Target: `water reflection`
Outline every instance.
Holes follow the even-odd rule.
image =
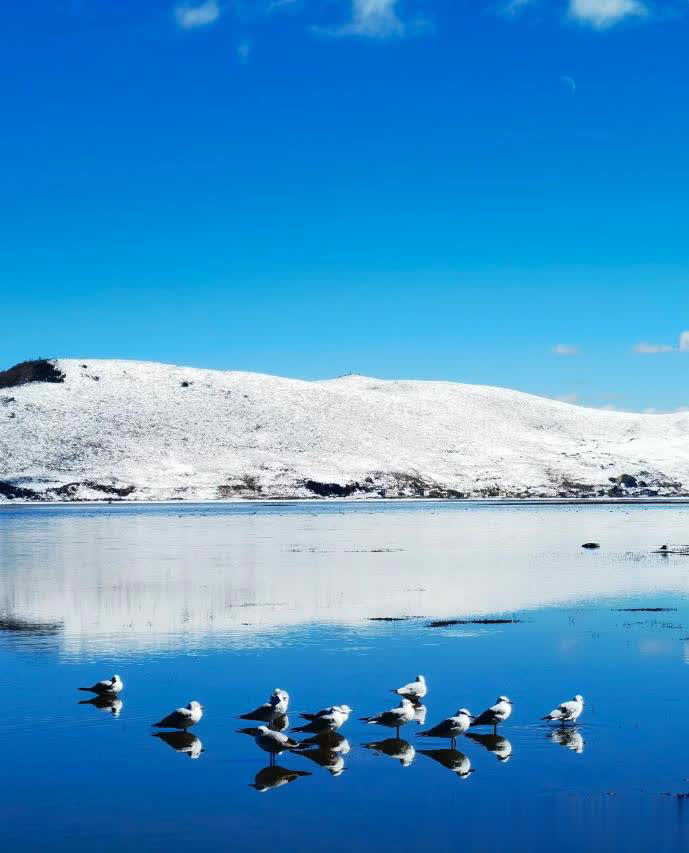
[[[409,767],[412,763],[415,757],[416,751],[414,747],[406,741],[398,738],[390,738],[382,741],[365,743],[363,746],[368,749],[373,750],[376,754],[385,755],[398,761],[404,767]]]
[[[123,705],[122,699],[115,695],[101,695],[88,699],[79,701],[79,705],[90,705],[102,711],[110,712],[113,716],[118,717],[122,711]]]
[[[161,740],[177,752],[186,753],[190,759],[198,759],[205,750],[201,740],[195,735],[190,732],[184,731],[174,731],[170,732],[162,732],[154,733],[153,736]]]
[[[443,749],[419,749],[418,753],[428,757],[439,763],[454,773],[461,778],[467,778],[474,770],[468,757],[463,753],[451,748]]]
[[[351,748],[348,740],[342,735],[337,732],[320,735],[302,741],[298,754],[314,762],[327,770],[334,776],[339,776],[345,769],[344,756],[348,754]]]
[[[550,733],[549,738],[551,741],[569,749],[579,754],[583,753],[585,744],[582,736],[576,728],[561,728]]]
[[[413,720],[418,725],[424,725],[426,720],[427,712],[427,707],[422,704],[415,705]]]
[[[261,793],[278,788],[293,782],[302,777],[307,777],[312,775],[311,773],[304,771],[291,770],[278,765],[271,764],[258,772],[255,777],[254,783],[249,784],[256,790]]]
[[[501,762],[508,762],[512,755],[512,745],[510,741],[503,736],[494,734],[478,734],[469,732],[464,736],[469,739],[480,744],[491,753],[495,754],[496,758]]]
[[[659,509],[634,509],[634,541],[641,567],[632,577],[629,572],[630,527],[619,524],[619,514],[588,509],[606,553],[594,559],[569,543],[581,540],[582,510],[547,509],[555,523],[543,525],[543,508],[485,508],[469,505],[439,506],[432,512],[391,506],[343,511],[319,505],[317,514],[299,507],[263,508],[249,518],[245,508],[158,507],[81,509],[70,507],[17,512],[3,510],[0,562],[4,570],[0,590],[0,631],[35,633],[76,653],[99,644],[107,648],[150,650],[204,642],[224,630],[224,644],[246,643],[246,638],[282,626],[317,622],[364,623],[368,618],[418,614],[433,618],[486,615],[649,589],[644,568],[652,569],[654,586],[687,592],[689,579],[678,559],[660,560],[652,552],[659,528],[681,539],[685,518]],[[485,585],[483,568],[489,564],[493,582]],[[552,572],[552,554],[558,554],[558,572]],[[461,565],[456,562],[458,542],[464,555]],[[89,574],[90,583],[79,583],[82,571]],[[419,565],[424,566],[423,589],[419,583]],[[517,635],[522,629],[516,624],[507,629]],[[509,554],[509,559],[494,560],[495,554]],[[447,593],[461,588],[461,596]]]

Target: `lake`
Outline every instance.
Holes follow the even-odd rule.
[[[0,507],[0,667],[4,713],[0,717],[4,764],[0,820],[4,850],[73,850],[110,843],[134,850],[401,850],[681,850],[689,843],[689,753],[684,742],[689,674],[689,555],[657,553],[659,546],[689,543],[689,507],[682,505],[539,505],[422,502],[316,503],[301,504],[46,506]],[[315,747],[278,756],[275,771],[235,717],[265,701],[276,686],[289,690],[291,729],[300,724],[297,714],[347,702],[355,711],[330,749]],[[457,740],[457,754],[448,755],[449,743],[416,735],[463,706],[478,714],[502,693],[513,699],[513,714],[494,739],[487,728]],[[420,674],[428,680],[426,724],[409,723],[396,741],[394,732],[359,720],[397,704],[389,690]],[[187,740],[152,737],[151,723],[193,698],[203,703],[206,714]],[[99,709],[76,689],[117,672],[125,680],[119,704]],[[576,692],[584,695],[587,705],[579,723],[564,732],[539,718]],[[586,541],[600,542],[600,550],[581,549]]]

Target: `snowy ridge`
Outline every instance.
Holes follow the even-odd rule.
[[[71,499],[190,500],[261,498],[408,496],[634,496],[689,494],[689,414],[649,415],[588,409],[505,389],[445,382],[380,380],[357,376],[310,382],[249,373],[195,369],[145,362],[105,360],[59,360],[54,363],[65,374],[63,383],[34,382],[0,390],[0,499],[59,500]]]

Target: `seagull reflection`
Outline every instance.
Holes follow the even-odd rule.
[[[174,731],[170,732],[163,732],[153,733],[153,737],[160,739],[177,752],[186,753],[190,759],[198,759],[204,751],[202,741],[195,735],[190,732],[184,731]]]
[[[468,732],[465,737],[482,745],[490,752],[495,754],[498,761],[505,763],[511,758],[512,752],[512,746],[510,741],[506,738],[502,736],[494,734],[479,734]]]
[[[419,753],[428,757],[439,763],[454,773],[461,778],[466,778],[475,771],[471,766],[469,758],[463,753],[451,748],[449,748],[428,750],[424,749],[418,749]]]
[[[123,707],[123,701],[117,695],[112,694],[108,695],[101,695],[85,700],[79,701],[79,704],[86,704],[91,705],[102,711],[109,711],[113,716],[118,717]]]
[[[344,756],[349,753],[351,747],[346,738],[338,733],[333,733],[315,737],[301,742],[300,747],[315,747],[314,749],[306,748],[294,752],[326,769],[334,776],[338,776],[345,770]]]
[[[549,736],[550,740],[579,754],[583,753],[585,743],[579,731],[573,727],[569,729],[558,729],[552,732]]]
[[[426,706],[422,704],[419,704],[415,706],[413,721],[417,723],[417,725],[424,725],[426,720],[427,712]]]
[[[391,738],[381,741],[362,744],[364,747],[372,750],[378,754],[386,755],[400,762],[403,767],[409,767],[415,758],[416,750],[411,744],[404,740],[397,738]]]
[[[256,774],[254,783],[249,786],[261,793],[280,787],[295,781],[301,777],[311,776],[311,773],[304,771],[297,771],[288,769],[281,766],[271,764],[261,770]]]

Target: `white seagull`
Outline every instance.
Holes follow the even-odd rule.
[[[507,696],[499,696],[495,705],[492,706],[483,712],[471,722],[471,727],[490,725],[496,730],[498,725],[506,721],[512,713],[512,703]]]
[[[446,738],[451,740],[452,747],[454,747],[456,738],[466,732],[471,724],[471,713],[465,708],[460,708],[455,715],[447,718],[432,728],[423,732],[419,732],[417,736],[436,738]]]
[[[270,723],[280,717],[286,715],[289,703],[289,693],[277,687],[272,693],[268,702],[264,703],[253,710],[239,716],[238,719],[244,719]]]
[[[564,726],[565,722],[575,722],[583,712],[584,708],[584,699],[581,695],[577,694],[573,699],[563,702],[559,706],[540,719],[551,721],[558,721]]]
[[[112,694],[118,694],[123,688],[123,683],[119,675],[115,674],[109,679],[99,681],[89,687],[79,687],[78,689],[82,691],[95,693],[99,695]]]
[[[369,724],[377,724],[396,729],[398,739],[400,727],[410,722],[414,719],[415,708],[412,702],[408,698],[403,698],[398,707],[382,712],[374,716],[360,718]]]
[[[271,730],[266,725],[261,725],[256,729],[256,733],[254,739],[257,746],[270,754],[271,762],[274,762],[275,756],[281,754],[285,751],[294,749],[299,747],[299,743],[285,734]]]
[[[198,701],[193,700],[185,707],[176,709],[160,721],[152,724],[152,727],[185,730],[200,721],[203,715],[203,708]]]
[[[413,701],[417,701],[423,699],[427,693],[427,686],[425,678],[423,675],[418,675],[415,681],[407,684],[399,688],[393,689],[390,691]]]
[[[294,731],[303,733],[322,734],[334,732],[341,728],[347,721],[352,710],[348,705],[332,706],[334,707],[319,712],[313,716],[308,723],[295,729]],[[308,719],[307,714],[302,716]]]

